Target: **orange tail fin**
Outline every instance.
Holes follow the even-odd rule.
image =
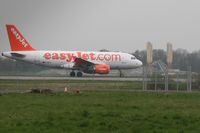
[[[10,43],[11,50],[14,51],[35,51],[35,49],[31,47],[31,46],[25,39],[22,35],[14,25],[6,25],[8,35]]]

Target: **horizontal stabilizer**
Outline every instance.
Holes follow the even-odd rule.
[[[11,53],[11,54],[13,57],[24,58],[26,56],[23,54],[15,53]]]

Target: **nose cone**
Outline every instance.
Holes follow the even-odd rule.
[[[137,60],[137,66],[140,67],[144,64],[139,60]]]

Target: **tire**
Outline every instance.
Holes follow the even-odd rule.
[[[82,75],[82,72],[77,72],[77,77],[82,77],[83,73]]]
[[[71,73],[70,71],[70,76],[73,77],[77,76],[76,75],[76,74],[73,70]]]

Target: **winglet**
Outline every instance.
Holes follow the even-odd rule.
[[[22,35],[14,25],[6,25],[8,36],[10,43],[11,51],[35,51],[35,49],[31,47],[31,46],[25,39]]]

